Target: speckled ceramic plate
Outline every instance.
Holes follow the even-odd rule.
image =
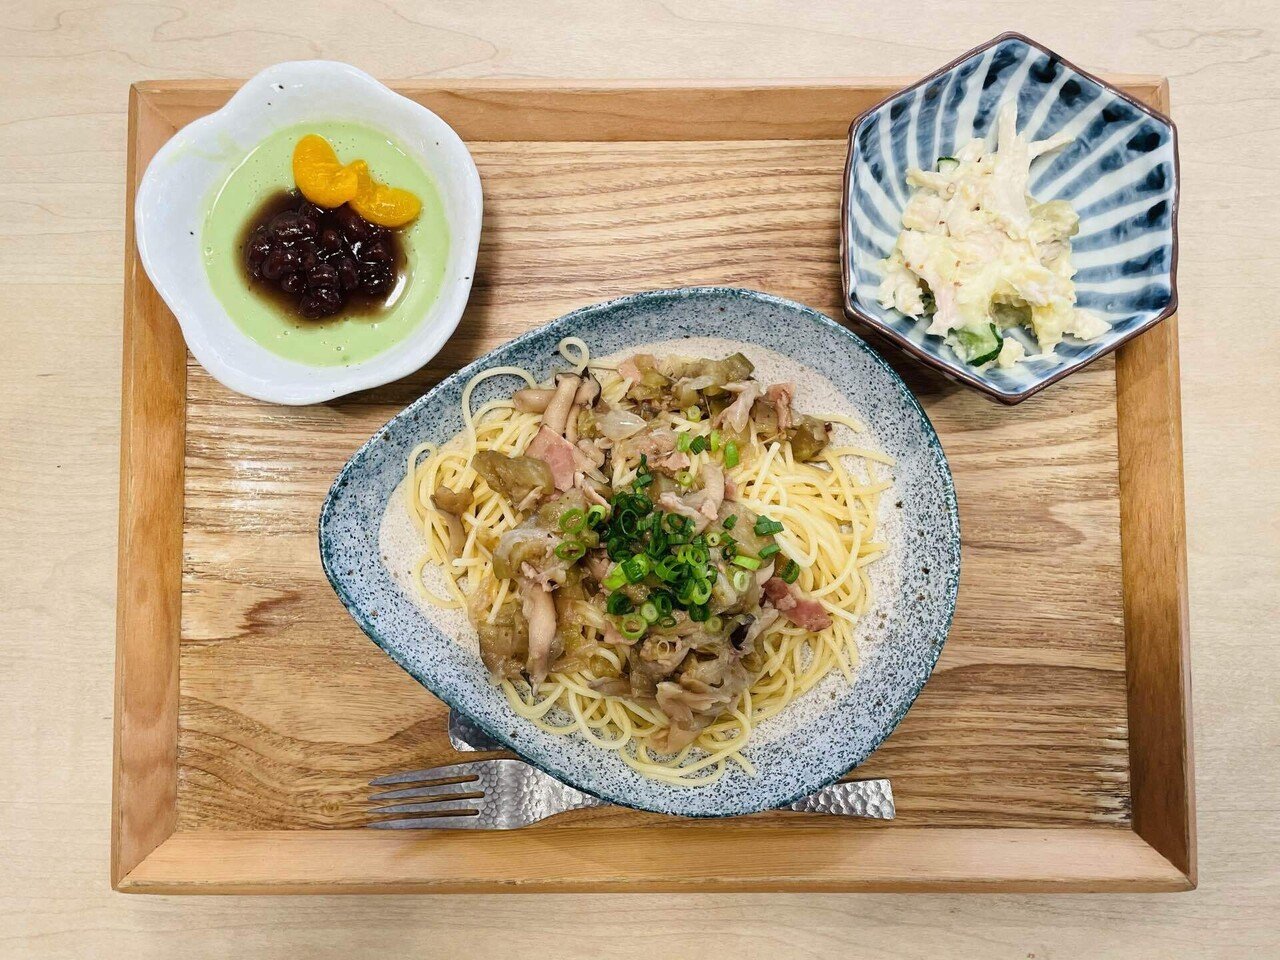
[[[862,114],[851,126],[843,202],[842,269],[846,314],[952,379],[973,387],[1002,403],[1015,404],[1100,357],[1174,313],[1177,305],[1176,287],[1178,170],[1176,129],[1169,119],[1020,34],[1008,33],[989,41]],[[952,155],[972,137],[987,137],[992,144],[998,108],[1008,100],[1017,100],[1018,129],[1037,141],[1065,131],[1076,139],[1032,163],[1029,190],[1037,200],[1068,199],[1080,217],[1080,230],[1071,243],[1078,305],[1103,316],[1112,328],[1091,342],[1067,337],[1051,356],[1003,368],[991,364],[980,370],[961,361],[941,338],[925,335],[926,324],[879,305],[880,261],[890,253],[898,236],[909,190],[905,178],[909,167],[933,168],[938,158]],[[1031,355],[1040,352],[1032,336],[1022,329],[1010,329]]]
[[[787,803],[830,783],[867,758],[898,724],[929,677],[949,630],[959,582],[960,536],[952,479],[938,437],[923,410],[894,371],[858,338],[822,314],[793,302],[743,289],[689,288],[642,293],[579,310],[514,340],[446,379],[382,428],[351,459],[334,482],[320,517],[320,550],[325,570],[336,592],[363,630],[404,669],[446,703],[468,715],[488,734],[562,781],[618,804],[684,816],[721,816],[751,813]],[[852,405],[868,428],[869,443],[895,458],[894,487],[882,497],[881,520],[889,551],[872,568],[878,598],[859,635],[860,663],[852,685],[841,675],[830,677],[778,716],[761,724],[746,752],[759,771],[752,777],[735,767],[711,786],[674,787],[641,777],[614,754],[575,737],[546,734],[511,711],[472,648],[438,628],[383,560],[378,536],[383,515],[402,478],[409,450],[422,441],[443,442],[461,429],[459,406],[463,386],[482,368],[517,364],[545,377],[560,360],[555,347],[566,336],[582,337],[597,357],[650,342],[685,337],[727,338],[771,350],[827,379]],[[476,388],[473,405],[514,388],[515,378],[492,378]]]

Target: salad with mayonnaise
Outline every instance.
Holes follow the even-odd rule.
[[[1052,357],[1055,346],[1068,334],[1089,341],[1110,329],[1106,320],[1076,306],[1070,239],[1078,230],[1079,218],[1067,200],[1038,201],[1027,193],[1031,161],[1072,141],[1072,137],[1063,133],[1032,143],[1016,132],[1016,102],[1008,102],[1001,107],[997,123],[997,149],[989,153],[983,139],[972,139],[952,157],[940,157],[934,171],[911,168],[905,179],[914,190],[904,210],[902,231],[890,256],[881,262],[884,272],[877,296],[880,304],[915,318],[929,318],[928,334],[943,337],[960,359],[976,367],[993,361],[1006,368],[1028,358],[1021,341],[1003,332],[1014,325],[1031,328],[1043,357]]]

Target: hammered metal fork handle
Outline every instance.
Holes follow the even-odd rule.
[[[879,779],[838,783],[830,785],[785,807],[792,811],[829,814],[879,819],[894,819],[895,807],[889,779]]]
[[[833,784],[782,808],[798,812],[819,813],[879,819],[895,819],[895,806],[890,781],[884,779]],[[448,722],[449,737],[453,748],[461,752],[505,750],[503,746],[490,738],[462,714],[450,708]],[[581,793],[582,803],[565,809],[607,806],[611,804]],[[580,792],[552,780],[557,786],[574,793]]]

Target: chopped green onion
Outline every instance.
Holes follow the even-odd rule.
[[[663,615],[657,623],[657,625],[665,628],[669,628],[675,626],[677,622],[675,617],[671,615]]]
[[[708,607],[704,604],[696,604],[689,607],[688,614],[691,620],[695,622],[703,622],[707,621],[710,615]]]
[[[608,515],[609,510],[606,506],[599,504],[595,504],[586,512],[586,521],[589,526],[594,527],[600,524]]]
[[[664,617],[670,614],[673,609],[673,600],[670,594],[664,591],[658,591],[650,595],[650,600],[657,608],[660,617]]]
[[[708,547],[714,548],[721,544],[721,536],[719,532],[715,531],[711,531],[706,536],[705,541]]]
[[[733,529],[738,520],[738,515],[734,514],[728,517],[724,520],[722,525],[724,529],[729,530]]]
[[[751,584],[752,577],[751,573],[746,570],[738,570],[733,571],[732,584],[734,588],[738,593],[742,593],[748,590]]]
[[[633,609],[633,603],[630,597],[620,590],[616,590],[609,595],[606,604],[606,611],[610,614],[616,616],[624,615],[630,613]]]
[[[665,514],[665,522],[670,531],[674,534],[681,535],[692,529],[693,521],[689,518],[679,514],[671,513]]]
[[[693,605],[705,604],[710,597],[712,592],[712,588],[709,582],[705,580],[699,580],[692,584],[687,593],[688,599],[686,602]]]
[[[780,552],[780,546],[775,543],[766,546],[759,551],[759,557],[763,560],[765,560]]]
[[[691,448],[693,439],[691,435],[685,431],[677,435],[676,445],[678,452],[688,452]]]
[[[640,614],[648,624],[654,623],[659,619],[660,615],[658,608],[653,602],[646,602],[640,608]]]
[[[753,571],[758,570],[762,564],[760,559],[744,554],[734,556],[731,562],[735,565]]]
[[[773,520],[766,515],[762,515],[755,520],[754,531],[758,536],[765,536],[775,534],[783,531],[785,526],[781,523]]]
[[[641,474],[638,474],[632,485],[638,489],[643,489],[652,483],[654,478],[651,473],[645,473]]]
[[[695,405],[687,408],[684,412],[687,419],[692,422],[700,422],[702,415],[702,413],[699,407]]]
[[[689,471],[685,470],[680,472],[675,476],[676,481],[680,486],[685,487],[691,486],[694,479],[692,473]]]
[[[585,545],[579,540],[565,540],[556,547],[554,553],[559,558],[571,562],[575,561],[580,558],[585,554]]]
[[[611,590],[615,590],[627,582],[625,573],[622,568],[622,564],[618,564],[609,572],[602,582],[602,586]]]
[[[559,526],[562,531],[569,533],[577,533],[582,529],[586,521],[586,516],[583,510],[579,508],[572,508],[562,513],[559,518]]]
[[[667,558],[660,561],[655,565],[654,570],[655,575],[660,579],[666,582],[674,582],[680,578],[680,569],[681,565],[673,558]]]
[[[712,452],[719,452],[722,440],[721,435],[718,430],[713,429],[710,434],[709,444]]]
[[[634,640],[643,635],[648,625],[644,618],[637,614],[630,614],[622,619],[619,624],[619,630],[626,638]]]
[[[635,583],[643,579],[649,573],[650,565],[648,557],[642,554],[638,554],[623,562],[621,566],[628,582]]]
[[[714,634],[719,633],[723,627],[723,621],[721,617],[717,615],[713,615],[708,618],[706,622],[706,628],[709,633]]]
[[[690,445],[690,453],[698,454],[708,449],[709,445],[706,437],[699,436],[694,438]]]
[[[789,560],[778,575],[782,579],[788,584],[792,584],[797,580],[799,573],[799,567],[794,560]]]
[[[607,553],[610,559],[619,562],[627,558],[629,554],[626,540],[622,537],[616,536],[610,538],[606,544]]]
[[[726,467],[732,468],[737,466],[740,459],[738,447],[736,442],[731,440],[724,446],[724,463]]]

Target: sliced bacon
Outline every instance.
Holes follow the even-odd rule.
[[[816,632],[831,626],[832,620],[830,615],[818,601],[805,597],[794,584],[789,584],[780,578],[774,577],[764,583],[764,592],[776,609],[793,624],[807,630]]]
[[[524,455],[545,462],[551,471],[555,488],[560,491],[567,491],[574,486],[576,474],[593,468],[583,452],[548,427],[544,425],[530,442]]]

